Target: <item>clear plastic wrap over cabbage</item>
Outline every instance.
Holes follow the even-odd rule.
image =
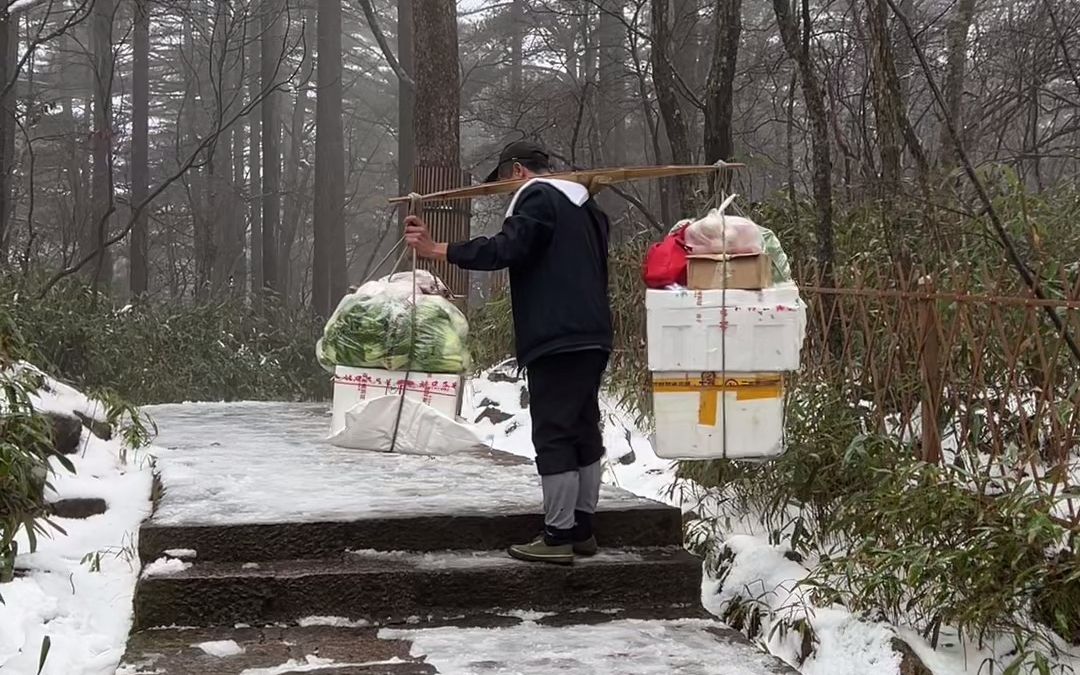
[[[724,253],[740,255],[763,253],[764,242],[758,225],[748,218],[727,214],[726,210],[736,196],[731,194],[718,208],[712,210],[703,218],[689,223],[686,228],[685,239],[687,246],[692,254],[719,254]]]
[[[338,364],[344,366],[433,373],[460,373],[471,367],[467,345],[468,323],[462,312],[443,295],[445,288],[441,281],[426,271],[417,271],[416,276],[416,312],[414,321],[412,314],[413,293],[411,272],[397,274],[367,283],[343,298],[325,326],[323,336],[316,345],[316,353],[321,365],[331,373]]]
[[[682,228],[686,228],[686,239],[692,253],[717,252],[711,250],[718,248],[722,252],[725,246],[729,253],[749,253],[762,252],[770,256],[773,272],[773,284],[778,285],[793,281],[789,260],[777,236],[771,229],[756,224],[750,219],[732,216],[719,217],[733,201],[737,195],[730,195],[719,208],[711,211],[706,217],[696,221],[689,219],[680,220],[671,230],[672,234]],[[753,238],[744,230],[747,223],[755,227],[759,235]],[[691,246],[691,227],[696,225],[696,238],[697,248]],[[724,232],[725,224],[737,223],[738,235],[735,231]],[[717,239],[709,239],[710,235],[718,238],[719,244],[716,243]]]

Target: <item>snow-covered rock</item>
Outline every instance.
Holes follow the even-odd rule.
[[[39,537],[37,551],[31,554],[25,531],[17,536],[20,553],[15,566],[25,572],[9,583],[0,586],[0,671],[6,674],[37,673],[40,650],[46,637],[52,643],[42,675],[113,675],[123,654],[131,622],[132,597],[139,570],[137,539],[139,525],[149,513],[152,469],[148,453],[125,450],[118,441],[106,441],[80,429],[79,450],[68,458],[77,470],[73,475],[53,460],[52,488],[44,495],[50,503],[66,499],[104,499],[109,507],[104,513],[82,520],[55,518],[67,534],[55,533],[50,537]],[[46,385],[31,398],[37,410],[63,417],[104,421],[103,405],[34,369]]]

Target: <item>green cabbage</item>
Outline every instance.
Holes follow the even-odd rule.
[[[467,348],[468,324],[462,312],[444,297],[436,295],[417,295],[415,317],[412,312],[412,297],[393,286],[376,282],[345,297],[326,324],[323,336],[316,345],[316,354],[321,365],[332,373],[337,365],[391,370],[436,373],[460,373],[470,368],[470,356]]]

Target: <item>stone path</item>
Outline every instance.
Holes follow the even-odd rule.
[[[135,596],[135,631],[121,673],[169,675],[280,675],[293,672],[358,673],[574,673],[745,675],[788,672],[701,610],[701,563],[681,547],[681,514],[675,509],[606,487],[598,520],[603,554],[568,568],[532,565],[511,560],[501,550],[540,529],[538,481],[529,462],[498,453],[436,458],[367,453],[335,448],[320,442],[330,422],[325,406],[245,403],[160,406],[150,411],[160,428],[158,463],[164,492],[156,512],[140,533],[140,555],[147,566]]]
[[[167,491],[153,519],[160,525],[304,522],[341,519],[409,516],[527,513],[535,512],[540,484],[531,463],[506,455],[497,455],[513,464],[496,470],[490,456],[429,457],[367,452],[339,448],[320,442],[327,435],[330,419],[326,404],[241,403],[164,405],[147,408],[161,429],[156,444],[166,449],[159,455],[159,467]],[[601,499],[610,508],[639,505],[642,501],[629,493],[605,486]]]

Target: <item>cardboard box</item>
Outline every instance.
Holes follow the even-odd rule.
[[[649,369],[653,371],[777,372],[798,370],[807,321],[806,310],[795,284],[785,284],[757,291],[743,290],[709,290],[687,291],[648,290],[646,294],[646,321]]]
[[[695,290],[718,289],[742,289],[755,290],[767,288],[772,285],[772,275],[771,260],[767,254],[733,256],[718,254],[688,256],[688,287]]]
[[[409,373],[394,371],[337,366],[334,378],[333,405],[331,436],[343,429],[345,424],[345,413],[361,401],[389,395],[399,395],[404,390],[406,396],[421,401],[453,419],[457,418],[460,414],[464,377],[458,374]]]
[[[686,460],[730,459],[763,460],[776,457],[784,453],[784,383],[780,373],[745,373],[724,375],[711,372],[653,372],[652,387],[655,425],[654,452],[660,458]]]

